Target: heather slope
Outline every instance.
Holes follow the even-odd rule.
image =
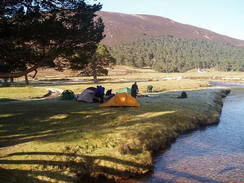
[[[167,18],[156,16],[151,15],[133,14],[126,14],[120,13],[99,11],[97,15],[101,16],[105,24],[105,30],[106,38],[102,41],[108,45],[114,45],[122,43],[126,43],[138,40],[138,39],[142,39],[148,36],[155,36],[155,37],[163,35],[172,35],[176,37],[182,38],[199,39],[222,43],[228,43],[237,46],[244,46],[244,41],[236,39],[223,35],[213,32],[209,30],[197,27],[190,25],[179,23]]]

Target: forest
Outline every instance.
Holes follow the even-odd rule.
[[[141,68],[145,67],[149,67],[155,70],[162,72],[184,72],[193,69],[197,68],[204,69],[213,68],[219,71],[244,71],[244,48],[240,47],[233,46],[229,44],[225,43],[218,43],[210,41],[196,39],[178,38],[170,35],[166,35],[155,38],[156,37],[150,37],[130,43],[117,45],[109,48],[112,55],[116,60],[117,64],[122,65],[126,65],[133,66]]]

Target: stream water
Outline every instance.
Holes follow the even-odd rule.
[[[238,85],[228,85],[233,89],[230,95],[224,99],[224,105],[222,111],[220,122],[218,125],[207,127],[186,135],[184,135],[177,139],[175,143],[164,153],[154,159],[154,170],[152,174],[139,180],[140,183],[186,183],[219,183],[223,182],[238,183],[244,183],[244,86]]]

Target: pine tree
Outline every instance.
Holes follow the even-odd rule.
[[[102,21],[99,17],[95,19],[96,15],[95,12],[101,9],[101,4],[96,4],[90,5],[86,4],[85,0],[24,0],[4,0],[0,2],[0,78],[13,78],[23,76],[41,67],[49,67],[61,70],[65,67],[72,69],[82,69],[86,63],[87,64],[94,53],[95,53],[97,45],[103,37],[104,26]]]
[[[87,76],[93,76],[93,79],[96,84],[98,81],[97,76],[102,75],[107,75],[108,73],[108,72],[107,68],[113,66],[116,62],[116,61],[111,55],[107,48],[104,44],[99,44],[95,53],[88,64],[85,65],[83,70],[82,70],[81,74]]]

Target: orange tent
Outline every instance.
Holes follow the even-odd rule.
[[[124,92],[125,93],[119,93],[117,94],[113,97],[104,103],[100,105],[101,107],[118,106],[118,107],[121,106],[129,106],[136,107],[140,106],[140,105],[136,99],[134,98],[129,94]]]

